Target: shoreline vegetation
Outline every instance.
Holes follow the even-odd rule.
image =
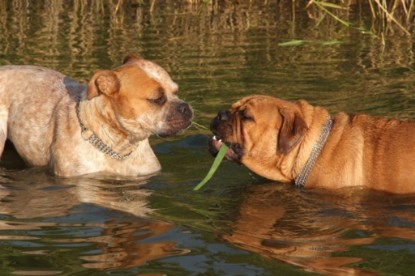
[[[190,11],[198,13],[208,12],[215,14],[232,9],[236,13],[244,13],[249,14],[254,9],[273,10],[294,22],[298,20],[303,20],[304,15],[317,27],[323,24],[328,24],[357,29],[363,32],[385,40],[388,35],[400,35],[413,36],[415,24],[415,0],[74,0],[73,6],[80,10],[93,12],[97,15],[109,15],[113,21],[122,21],[124,15],[138,9],[146,10],[151,14],[157,14],[157,9],[161,9],[165,6],[173,6],[177,9],[186,12]],[[35,2],[24,0],[13,0],[9,1],[0,1],[0,14],[12,6],[15,11],[29,9]],[[51,12],[60,11],[59,7],[63,4],[61,0],[42,3],[38,3],[34,5],[48,5]]]
[[[178,61],[185,57],[191,52],[209,56],[220,56],[224,47],[231,45],[249,45],[249,49],[255,46],[255,40],[267,40],[268,46],[261,50],[264,56],[275,56],[274,45],[291,48],[293,60],[301,55],[295,47],[305,45],[319,49],[324,46],[325,55],[336,55],[341,48],[347,48],[349,44],[359,40],[363,46],[355,55],[364,70],[387,67],[396,64],[403,68],[411,68],[415,61],[413,46],[415,21],[415,0],[197,0],[78,0],[68,1],[0,0],[0,52],[5,58],[0,58],[0,63],[36,64],[50,66],[62,71],[75,71],[74,77],[88,79],[91,70],[98,69],[98,65],[92,62],[96,68],[86,64],[99,59],[102,66],[117,64],[131,49],[156,60],[164,60],[169,67],[186,71]],[[238,62],[248,62],[244,53],[246,49],[242,46],[237,49],[238,53]]]
[[[254,2],[260,2],[265,8],[275,1],[280,5],[285,5],[291,8],[294,15],[296,9],[303,9],[308,13],[309,17],[315,21],[317,26],[327,18],[331,18],[338,23],[347,27],[357,27],[350,18],[350,13],[357,13],[367,18],[364,19],[372,21],[371,27],[368,31],[384,40],[387,33],[399,31],[406,35],[411,36],[414,27],[415,15],[415,0],[317,0],[305,0],[301,1],[291,0],[263,0],[259,1],[251,0],[181,0],[182,4],[193,5],[203,5],[213,9],[225,5],[238,5],[244,2],[251,4]],[[133,1],[123,0],[115,0],[113,12],[116,14],[122,9],[129,5],[149,5],[151,13],[157,5],[162,5],[164,0],[137,0]]]
[[[327,16],[331,17],[340,23],[348,27],[352,27],[353,25],[347,18],[347,14],[350,10],[354,9],[361,14],[365,13],[372,21],[372,26],[375,33],[382,35],[387,32],[397,29],[409,36],[413,27],[414,11],[414,0],[394,0],[390,1],[382,0],[369,0],[361,1],[357,0],[341,1],[331,1],[309,0],[306,6],[307,8],[311,8],[312,6],[320,12],[319,20],[323,20]],[[370,10],[369,14],[366,10]]]

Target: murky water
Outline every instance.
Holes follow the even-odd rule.
[[[111,179],[84,177],[63,180],[49,175],[44,168],[25,168],[9,145],[0,165],[0,269],[3,274],[30,275],[163,275],[265,275],[338,274],[357,273],[363,274],[410,275],[415,269],[415,195],[392,195],[358,189],[336,191],[302,190],[261,179],[239,165],[224,162],[213,179],[199,193],[191,190],[206,173],[213,160],[206,150],[209,130],[194,126],[183,135],[167,140],[153,138],[152,143],[163,167],[162,173],[146,179]],[[268,94],[290,100],[303,98],[316,105],[324,106],[331,111],[362,112],[390,117],[415,118],[415,83],[413,39],[396,33],[387,38],[386,43],[362,30],[370,30],[370,23],[360,19],[361,14],[351,12],[348,18],[361,28],[346,28],[327,18],[316,27],[317,12],[291,5],[291,1],[245,1],[251,4],[183,4],[179,1],[172,1],[138,4],[128,1],[116,12],[116,1],[55,1],[51,4],[41,1],[0,1],[0,64],[36,64],[56,69],[84,83],[99,69],[118,66],[127,53],[137,53],[162,65],[180,85],[180,95],[194,106],[197,125],[207,126],[214,115],[241,97],[253,93]],[[294,39],[302,41],[289,45],[280,44]]]

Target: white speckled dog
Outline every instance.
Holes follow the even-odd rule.
[[[0,66],[0,157],[3,151],[6,138],[11,141],[19,154],[29,166],[49,166],[57,176],[67,177],[99,172],[129,176],[152,174],[160,170],[160,164],[149,144],[148,137],[153,134],[163,137],[174,135],[190,126],[193,113],[190,106],[177,97],[178,87],[163,68],[152,62],[132,55],[126,58],[123,65],[112,70],[101,70],[95,73],[88,85],[82,85],[55,71],[37,66]]]

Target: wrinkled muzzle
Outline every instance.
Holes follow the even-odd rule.
[[[213,137],[209,139],[208,149],[210,153],[215,157],[223,144],[226,144],[229,148],[226,154],[226,158],[231,161],[240,162],[243,154],[243,144],[235,142],[229,139],[234,136],[235,125],[238,125],[238,123],[233,117],[232,113],[229,111],[220,111],[217,115],[211,122],[210,129],[214,135]]]
[[[183,131],[190,127],[193,117],[193,113],[192,109],[189,104],[183,101],[175,101],[170,103],[166,110],[166,111],[162,126],[157,130],[157,135],[161,137],[169,137],[178,134]]]

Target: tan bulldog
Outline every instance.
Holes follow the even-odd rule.
[[[56,175],[66,177],[101,172],[128,176],[147,175],[160,171],[160,164],[149,144],[148,136],[155,135],[165,137],[177,134],[190,126],[193,113],[190,106],[177,97],[178,87],[163,68],[153,62],[131,55],[126,58],[123,65],[112,70],[101,70],[95,73],[87,85],[80,84],[60,73],[50,69],[34,66],[0,66],[0,157],[3,151],[6,138],[11,141],[19,154],[29,166],[49,166]]]
[[[341,112],[331,116],[327,110],[321,107],[311,105],[303,100],[291,102],[268,96],[252,95],[235,102],[228,111],[219,112],[210,125],[215,136],[210,141],[210,152],[215,155],[223,142],[230,146],[226,155],[228,159],[241,163],[260,176],[280,182],[294,183],[300,187],[312,188],[319,187],[332,189],[350,186],[361,186],[393,193],[415,193],[415,122],[375,117],[362,114],[350,115]]]

